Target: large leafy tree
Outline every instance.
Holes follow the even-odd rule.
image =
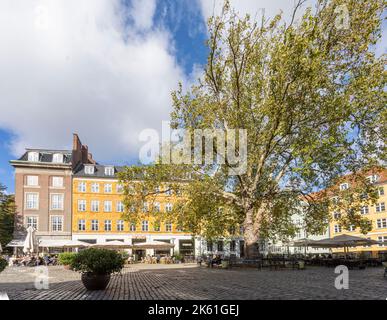
[[[250,16],[239,17],[226,2],[221,16],[211,18],[208,23],[209,33],[209,55],[202,79],[187,92],[181,87],[173,95],[172,123],[174,127],[186,129],[191,135],[195,129],[247,129],[247,170],[244,174],[230,175],[232,166],[228,163],[213,165],[179,165],[156,163],[145,167],[139,166],[129,167],[120,175],[125,188],[126,219],[134,220],[144,201],[157,198],[156,187],[162,183],[170,190],[184,189],[183,196],[176,201],[173,211],[167,214],[185,229],[209,237],[221,236],[234,231],[238,225],[243,227],[247,256],[255,256],[258,238],[278,237],[283,238],[293,235],[297,228],[292,222],[291,216],[302,206],[308,234],[319,233],[325,228],[329,218],[327,209],[329,205],[341,206],[349,213],[343,216],[342,224],[358,226],[365,233],[371,228],[350,200],[357,194],[368,193],[372,201],[375,197],[375,189],[364,177],[364,173],[376,172],[385,159],[386,151],[384,141],[386,134],[385,56],[376,57],[373,50],[380,38],[381,17],[385,6],[384,1],[348,0],[320,0],[315,8],[307,8],[300,17],[301,0],[296,7],[292,20],[286,23],[280,14],[271,20],[254,21]],[[355,187],[345,191],[345,201],[331,203],[339,177],[350,172]],[[161,215],[151,209],[146,214]],[[316,190],[330,190],[315,193]]]
[[[7,244],[11,241],[13,237],[15,212],[16,208],[13,195],[9,195],[5,194],[6,187],[0,184],[0,242],[3,250]]]

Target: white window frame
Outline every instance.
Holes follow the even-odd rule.
[[[105,220],[104,223],[104,231],[108,231],[106,232],[112,231],[112,220]]]
[[[97,219],[92,219],[91,222],[91,231],[99,231],[99,220]]]
[[[63,163],[64,156],[62,156],[64,155],[60,153],[56,153],[54,154],[53,155],[52,162],[55,163]]]
[[[116,224],[117,230],[117,231],[121,231],[120,232],[124,231],[124,221],[122,220],[117,220],[117,226]]]
[[[78,202],[78,212],[84,212],[86,211],[87,201],[84,199],[79,199]]]
[[[172,232],[172,223],[171,222],[167,222],[166,224],[165,222],[165,228],[166,232]]]
[[[38,231],[39,221],[39,216],[31,215],[26,215],[25,218],[25,225],[26,229],[30,226],[34,227],[36,231]],[[28,223],[28,219],[34,219],[36,220],[32,225]],[[34,226],[35,225],[37,226]]]
[[[166,203],[165,207],[165,211],[167,212],[171,212],[173,210],[173,206],[172,203]]]
[[[33,162],[39,162],[39,152],[28,152],[28,161]]]
[[[108,166],[104,168],[104,171],[105,175],[110,176],[114,176],[114,167]]]
[[[94,193],[99,193],[100,188],[100,184],[95,182],[91,184],[91,192]]]
[[[108,183],[104,184],[104,193],[112,193],[112,185],[111,183]]]
[[[112,202],[111,200],[108,200],[104,201],[104,212],[112,212]]]
[[[39,193],[35,192],[26,192],[25,195],[25,209],[28,210],[39,210]],[[36,202],[36,206],[29,207],[28,204],[29,203],[28,198],[29,195],[36,195],[36,199],[33,201]]]
[[[82,181],[80,182],[78,182],[78,189],[77,187],[78,192],[82,192],[82,193],[86,192],[86,182]]]
[[[376,174],[372,175],[371,175],[366,178],[371,184],[377,182],[379,180],[379,176]]]
[[[382,219],[377,219],[376,222],[376,228],[379,229],[383,229],[387,228],[387,218],[380,218]]]
[[[383,243],[384,244],[379,244],[379,247],[386,247],[387,245],[387,236],[378,236],[378,241]]]
[[[91,212],[99,212],[100,207],[100,203],[99,200],[91,200],[90,209]]]
[[[154,206],[154,211],[156,212],[160,212],[161,211],[161,207],[159,202],[155,202],[153,208]]]
[[[339,225],[334,225],[334,233],[341,233],[342,231],[342,227]]]
[[[53,232],[63,232],[64,224],[64,216],[62,215],[51,215],[50,218],[50,230]],[[60,230],[55,230],[54,225],[54,218],[60,218],[60,228],[61,226]]]
[[[136,224],[132,222],[131,221],[129,228],[131,232],[135,232],[136,230]]]
[[[121,184],[117,184],[116,187],[116,192],[119,193],[123,193],[124,189],[123,191],[123,186]]]
[[[85,174],[92,175],[94,174],[95,170],[94,166],[92,165],[85,165],[84,170]]]
[[[379,187],[378,190],[378,196],[383,196],[385,194],[384,191],[384,187]]]
[[[362,215],[369,214],[369,206],[363,206],[362,208],[361,206],[360,212]]]
[[[124,205],[122,201],[117,201],[116,204],[116,212],[124,212]]]
[[[78,231],[86,231],[86,220],[84,219],[78,219]],[[81,227],[82,225],[82,229]]]
[[[52,187],[57,188],[63,188],[64,186],[64,177],[62,176],[53,176],[52,179]],[[59,184],[57,183],[60,182]]]
[[[39,176],[35,175],[27,175],[26,178],[26,186],[31,187],[38,187],[39,185]]]
[[[50,193],[50,210],[63,211],[64,209],[64,194],[62,193]],[[61,206],[56,207],[52,206],[54,205],[53,196],[59,196],[58,200],[59,199],[61,198],[61,203],[59,200],[58,203]]]
[[[379,202],[381,203],[376,203],[375,208],[375,209],[377,213],[382,212],[386,211],[385,210],[385,202]]]
[[[147,220],[143,220],[141,223],[141,230],[144,232],[148,232],[149,230],[149,222]]]

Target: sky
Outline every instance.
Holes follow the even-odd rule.
[[[121,165],[136,163],[141,145],[137,137],[141,131],[148,128],[160,130],[162,121],[168,120],[171,109],[171,93],[181,82],[186,89],[197,81],[206,62],[207,50],[205,43],[207,36],[206,19],[220,11],[222,0],[30,0],[1,0],[0,8],[0,182],[8,187],[8,192],[13,193],[13,171],[8,161],[21,157],[25,148],[71,149],[72,133],[78,133],[83,143],[88,145],[95,159],[100,163]],[[264,8],[267,18],[282,10],[285,17],[289,17],[294,0],[232,0],[231,5],[242,14],[250,13],[254,17],[260,17]],[[385,46],[378,48],[379,52],[385,52]]]

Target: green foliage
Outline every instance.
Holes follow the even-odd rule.
[[[58,260],[61,265],[63,265],[67,266],[72,264],[77,254],[78,253],[70,252],[62,252],[64,253],[60,253],[58,257]]]
[[[186,129],[192,136],[194,129],[246,129],[248,134],[248,161],[246,174],[229,176],[232,166],[227,163],[214,166],[204,164],[188,166],[155,164],[146,167],[142,178],[137,177],[145,168],[139,166],[129,167],[120,177],[125,187],[126,215],[133,216],[145,200],[153,198],[150,190],[167,181],[178,181],[183,177],[190,177],[189,183],[183,184],[184,196],[175,206],[172,218],[180,220],[186,230],[211,238],[223,235],[232,226],[243,225],[246,244],[254,244],[260,236],[268,238],[293,236],[298,229],[290,219],[296,210],[305,220],[308,234],[322,233],[330,219],[328,214],[332,196],[339,193],[336,186],[340,176],[350,173],[364,182],[340,195],[340,210],[351,213],[343,216],[343,225],[351,224],[361,228],[364,233],[369,229],[369,222],[356,211],[361,203],[350,202],[364,192],[373,200],[374,187],[364,179],[364,173],[380,169],[379,165],[387,160],[385,139],[387,114],[386,103],[386,56],[376,57],[372,48],[380,41],[382,14],[386,4],[382,0],[319,0],[316,8],[306,10],[299,20],[286,23],[280,14],[270,21],[253,21],[250,16],[240,18],[226,2],[222,15],[209,20],[208,59],[203,78],[188,91],[182,87],[172,94],[174,108],[171,116],[173,127]],[[349,10],[350,26],[348,30],[337,27],[338,7],[343,5]],[[316,190],[327,190],[315,195]]]
[[[11,241],[13,237],[14,225],[14,220],[16,208],[14,201],[14,195],[7,195],[3,192],[7,189],[0,184],[0,242],[4,250],[7,244]]]
[[[2,257],[0,257],[0,274],[7,266],[8,265],[6,260]]]
[[[89,248],[82,251],[76,254],[71,264],[71,268],[75,271],[78,271],[83,273],[104,274],[108,274],[121,271],[124,265],[124,261],[121,255],[115,251],[105,249]]]

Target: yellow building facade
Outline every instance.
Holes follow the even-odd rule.
[[[351,228],[348,230],[341,226],[337,220],[339,219],[342,213],[331,210],[330,234],[331,238],[340,235],[345,234],[363,237],[381,242],[383,242],[383,244],[369,246],[349,248],[349,251],[359,253],[363,252],[374,257],[376,257],[382,254],[387,254],[387,213],[386,209],[387,199],[387,170],[385,170],[377,175],[371,175],[366,177],[369,179],[375,184],[378,191],[378,199],[376,204],[369,203],[369,204],[362,207],[360,213],[372,222],[372,230],[366,235],[361,234],[358,228]],[[340,186],[340,188],[349,188],[352,186],[347,182],[343,182]],[[333,249],[332,252],[343,252],[343,249]]]
[[[72,183],[72,239],[93,243],[102,243],[117,240],[129,244],[148,241],[161,241],[174,244],[174,249],[170,250],[170,254],[177,253],[188,255],[194,255],[194,242],[191,235],[178,230],[177,226],[167,221],[159,221],[147,213],[145,209],[138,213],[139,217],[136,222],[126,221],[123,217],[124,210],[122,189],[116,175],[123,168],[115,166],[85,165],[74,173]],[[166,190],[168,186],[160,186],[160,193],[153,204],[159,207],[160,212],[171,210],[178,196]],[[152,254],[156,252],[136,252],[141,256],[145,254]]]

